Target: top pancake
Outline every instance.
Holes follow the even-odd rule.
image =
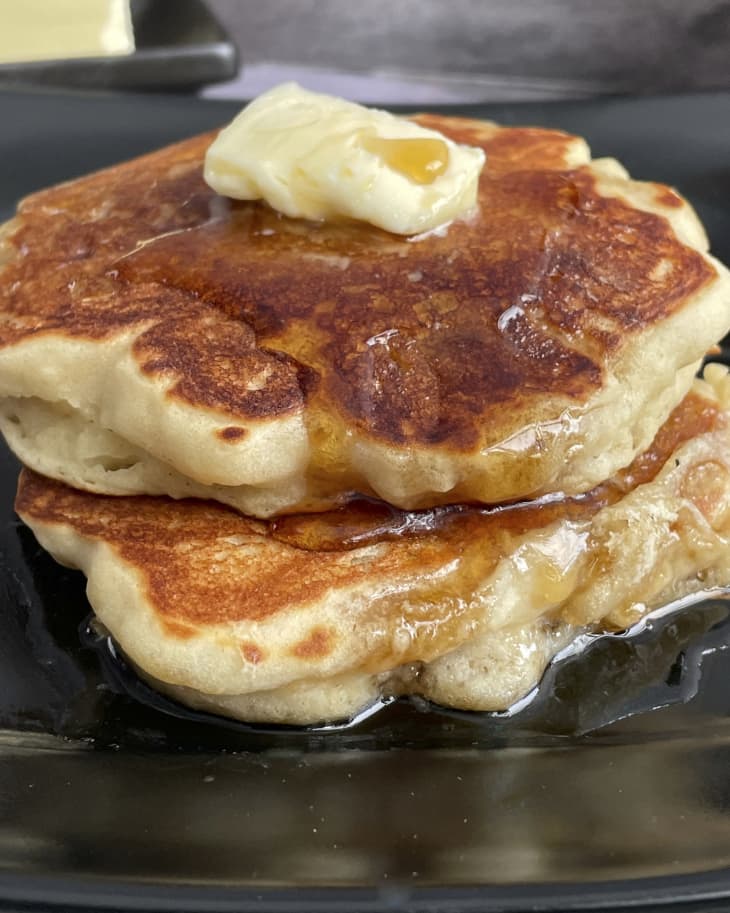
[[[319,224],[287,219],[258,203],[233,203],[214,194],[202,180],[202,159],[213,135],[202,136],[26,199],[7,231],[0,303],[0,395],[62,403],[199,484],[241,489],[240,509],[261,514],[321,506],[351,491],[375,494],[405,509],[466,500],[497,502],[555,491],[584,492],[629,462],[644,447],[685,392],[704,350],[730,328],[730,281],[726,270],[707,255],[704,234],[689,206],[666,186],[631,182],[615,161],[591,161],[584,141],[559,132],[424,115],[420,120],[460,142],[482,145],[488,154],[475,217],[424,237],[403,239],[361,224]]]

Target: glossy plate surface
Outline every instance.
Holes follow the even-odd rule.
[[[730,604],[721,594],[651,623],[640,635],[597,639],[583,655],[550,669],[546,692],[513,717],[448,713],[416,704],[394,704],[351,729],[302,731],[221,724],[202,715],[182,713],[140,685],[89,628],[83,577],[55,565],[11,512],[17,464],[3,449],[0,474],[0,908],[255,910],[529,910],[727,908],[730,895]],[[635,176],[672,182],[696,205],[719,256],[730,262],[730,94],[708,96],[472,108],[462,112],[512,123],[548,124],[586,135],[597,155],[617,155]],[[1,93],[0,217],[7,217],[22,194],[227,121],[237,106],[172,98],[69,96]]]

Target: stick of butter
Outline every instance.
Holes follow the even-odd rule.
[[[316,220],[356,219],[400,235],[420,234],[470,214],[476,206],[479,175],[486,159],[483,149],[456,144],[439,133],[383,111],[370,109],[332,96],[306,91],[293,83],[286,83],[266,92],[248,105],[218,136],[205,154],[205,181],[219,194],[243,200],[262,200],[288,217]]]
[[[135,51],[135,45],[129,0],[19,0],[0,0],[0,63],[6,63],[96,57],[130,54]]]

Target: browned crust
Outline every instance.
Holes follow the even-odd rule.
[[[655,201],[661,206],[679,209],[683,204],[682,197],[672,188],[662,185],[656,184]]]
[[[263,661],[266,655],[263,649],[255,643],[251,641],[245,641],[240,643],[239,648],[242,655],[245,661],[253,665],[257,665]]]
[[[211,133],[32,197],[21,204],[18,229],[11,238],[18,254],[2,271],[0,346],[9,346],[40,332],[103,340],[131,326],[140,328],[133,352],[143,373],[171,381],[169,395],[192,405],[217,409],[243,423],[285,415],[307,404],[366,435],[397,445],[438,445],[465,452],[484,445],[485,428],[503,427],[508,413],[517,427],[536,416],[536,404],[569,398],[580,406],[601,386],[605,364],[629,338],[662,321],[715,275],[703,256],[678,241],[666,219],[599,195],[592,174],[585,168],[565,170],[568,134],[534,128],[485,128],[475,122],[425,115],[422,120],[461,141],[482,143],[489,157],[480,184],[480,212],[472,221],[453,224],[445,237],[431,236],[415,243],[362,225],[316,225],[284,219],[261,204],[223,202],[202,181],[201,164]],[[656,185],[662,201],[675,206],[673,191]],[[676,268],[652,272],[663,260]]]
[[[335,640],[336,636],[334,632],[321,626],[316,626],[310,631],[306,637],[294,646],[291,652],[293,656],[306,659],[320,659],[325,657],[332,651],[332,645]]]
[[[230,443],[234,443],[239,441],[246,437],[247,433],[246,429],[236,426],[227,426],[218,430],[217,433],[218,437],[222,440]]]

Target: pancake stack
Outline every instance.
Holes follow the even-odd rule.
[[[385,696],[416,693],[450,708],[504,710],[533,689],[551,658],[583,633],[628,628],[659,606],[703,588],[730,583],[730,380],[719,364],[695,378],[707,350],[730,329],[730,274],[708,254],[704,231],[688,203],[663,184],[634,182],[614,159],[593,160],[584,141],[556,130],[512,128],[457,118],[421,116],[420,123],[487,152],[475,216],[423,236],[402,238],[360,223],[314,223],[286,218],[263,204],[221,199],[202,180],[203,157],[214,135],[199,137],[27,198],[1,233],[0,266],[0,429],[23,464],[16,509],[43,545],[61,562],[84,571],[94,612],[142,676],[185,704],[246,720],[301,724],[350,719]]]

